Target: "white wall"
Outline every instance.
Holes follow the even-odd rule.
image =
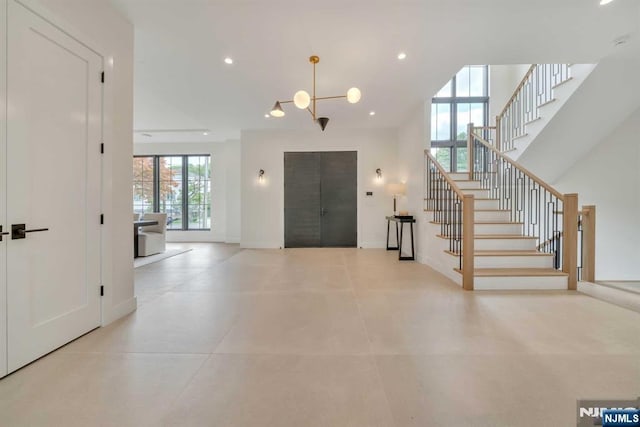
[[[284,246],[284,152],[309,151],[358,151],[358,246],[368,248],[385,246],[386,228],[385,215],[391,214],[393,206],[392,198],[384,190],[384,184],[398,179],[396,170],[397,162],[397,132],[392,129],[360,130],[341,130],[331,129],[330,124],[326,131],[322,132],[314,127],[309,130],[271,131],[243,131],[241,137],[241,200],[242,204],[241,243],[242,247],[265,248],[276,248]],[[376,168],[382,168],[383,182],[376,182]],[[265,170],[265,179],[261,185],[258,180],[259,169]],[[364,194],[368,191],[373,191],[374,195],[369,197]]]
[[[640,224],[638,220],[640,208],[640,108],[632,114],[610,135],[605,138],[585,157],[568,170],[554,185],[562,193],[578,192],[580,205],[596,205],[596,280],[640,280]]]
[[[231,141],[225,144],[226,189],[226,233],[225,242],[230,243],[240,243],[241,233],[241,145],[239,140],[237,141]]]
[[[104,59],[106,79],[104,86],[104,141],[106,149],[103,159],[103,211],[105,215],[105,224],[103,228],[103,272],[102,283],[105,288],[105,295],[102,300],[102,311],[103,325],[108,323],[136,309],[133,279],[133,240],[131,224],[132,182],[131,158],[132,154],[133,102],[133,27],[113,6],[109,0],[20,0],[26,5],[63,29],[68,33],[102,55]]]
[[[407,120],[398,130],[398,168],[400,180],[407,183],[407,194],[401,201],[400,205],[403,210],[407,210],[416,217],[416,242],[417,260],[425,263],[424,250],[426,246],[426,232],[424,210],[424,170],[425,164],[424,151],[430,144],[428,129],[430,125],[430,102],[417,106],[409,116]]]
[[[495,126],[495,118],[501,112],[528,70],[532,64],[518,64],[514,65],[490,65],[489,70],[489,92],[490,96],[489,107],[489,123]]]
[[[212,222],[211,231],[167,231],[167,241],[174,242],[220,242],[239,243],[239,222],[240,202],[239,181],[240,145],[239,141],[228,141],[222,143],[218,142],[202,143],[138,143],[134,145],[134,155],[172,155],[209,154],[211,158],[211,180]]]

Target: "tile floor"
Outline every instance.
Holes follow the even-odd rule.
[[[332,249],[279,250],[240,250],[236,245],[196,244],[193,251],[135,270],[139,309],[132,315],[87,335],[0,382],[0,426],[432,426],[575,426],[576,398],[635,398],[640,396],[640,314],[577,293],[561,292],[466,292],[426,266],[411,262],[399,263],[393,254],[380,250]]]

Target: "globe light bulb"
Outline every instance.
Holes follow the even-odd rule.
[[[360,101],[361,97],[361,91],[357,88],[353,87],[348,90],[347,95],[347,101],[350,103],[354,104]]]
[[[301,91],[296,92],[293,99],[295,106],[300,109],[305,109],[309,107],[311,99],[309,94],[305,91],[303,90],[299,90]]]

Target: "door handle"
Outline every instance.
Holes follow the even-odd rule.
[[[324,216],[327,212],[325,208],[321,208],[321,216]]]
[[[9,235],[11,233],[7,232],[3,232],[3,227],[4,226],[0,225],[0,242],[2,242],[4,234],[5,235]]]
[[[11,236],[12,240],[25,239],[27,233],[41,232],[50,230],[48,228],[44,228],[27,230],[25,224],[13,224],[12,229]]]

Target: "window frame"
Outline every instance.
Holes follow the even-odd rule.
[[[161,158],[173,157],[176,158],[181,158],[181,192],[182,196],[181,207],[182,217],[188,219],[181,221],[181,228],[167,228],[167,231],[211,231],[213,227],[205,228],[189,228],[189,200],[188,196],[189,176],[189,157],[205,157],[209,159],[209,171],[208,180],[210,185],[212,181],[211,154],[163,154],[145,155],[142,154],[138,155],[134,155],[132,159],[141,158],[153,158],[153,202],[152,206],[154,212],[160,212],[160,164]],[[210,225],[213,224],[211,186],[209,192],[208,204]]]
[[[489,74],[490,70],[488,65],[464,65],[436,94],[450,83],[451,85],[451,96],[445,97],[440,97],[434,96],[432,99],[432,109],[435,104],[450,104],[449,112],[450,116],[449,125],[449,134],[450,138],[447,140],[431,140],[431,148],[449,148],[450,152],[449,157],[450,161],[449,170],[453,173],[458,172],[457,163],[457,149],[466,147],[467,141],[457,140],[458,116],[458,104],[483,104],[483,110],[484,122],[487,126],[489,122]],[[456,96],[457,88],[457,75],[466,67],[484,67],[483,96]]]

